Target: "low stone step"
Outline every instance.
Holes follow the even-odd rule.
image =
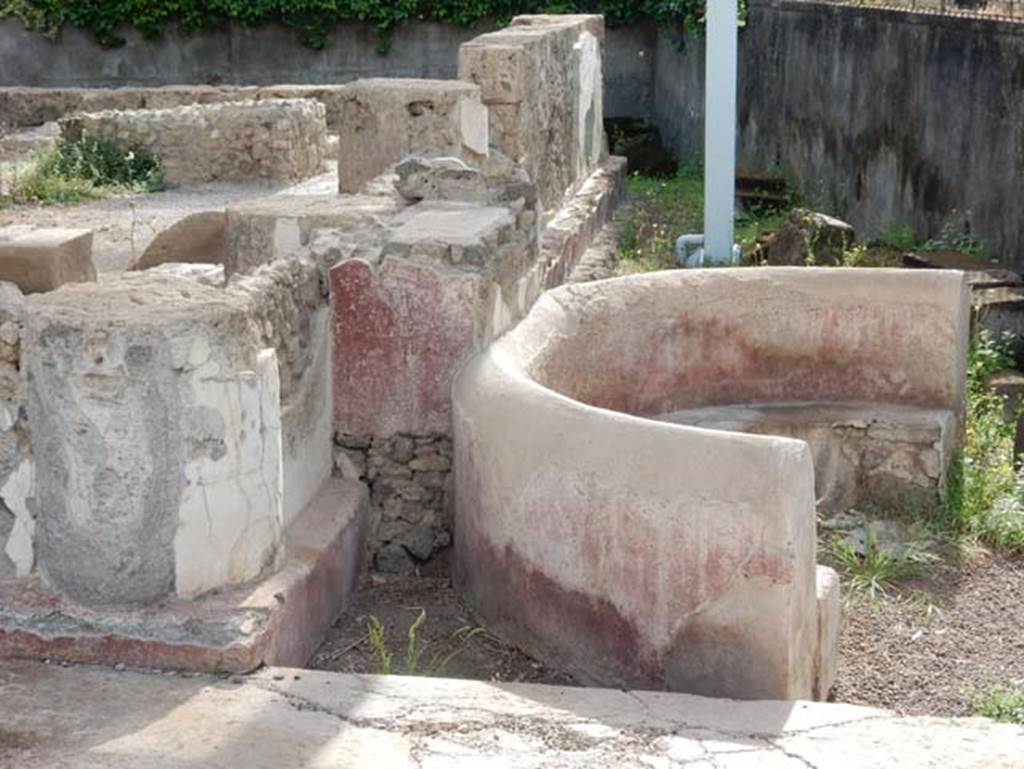
[[[21,658],[209,672],[246,672],[265,664],[303,665],[318,647],[331,623],[344,610],[358,579],[370,516],[368,493],[362,483],[330,478],[288,529],[281,567],[262,580],[239,587],[212,592],[192,601],[172,600],[154,606],[127,610],[84,609],[59,598],[36,579],[0,580],[0,658]]]

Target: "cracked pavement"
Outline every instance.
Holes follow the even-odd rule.
[[[258,769],[363,769],[563,768],[626,767],[641,769],[788,769],[924,767],[1005,769],[1024,767],[1024,729],[977,719],[910,718],[860,706],[802,702],[737,702],[658,692],[633,692],[427,678],[357,676],[309,670],[267,669],[248,677],[221,678],[113,670],[99,667],[62,667],[30,662],[0,662],[0,766],[22,769],[198,769],[202,767]]]

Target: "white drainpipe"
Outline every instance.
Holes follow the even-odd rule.
[[[738,30],[738,0],[707,0],[705,134],[705,235],[683,235],[676,243],[677,260],[681,265],[695,267],[739,263],[740,249],[734,242],[737,70]],[[692,253],[694,246],[704,247]]]

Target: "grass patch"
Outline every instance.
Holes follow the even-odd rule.
[[[159,160],[146,150],[135,148],[123,149],[108,141],[87,136],[72,140],[60,139],[56,146],[35,156],[18,174],[10,193],[0,201],[7,204],[71,205],[120,193],[154,192],[166,188],[163,170]]]
[[[369,615],[367,623],[367,636],[374,662],[374,673],[381,675],[399,674],[408,676],[419,675],[431,676],[441,673],[453,659],[461,653],[472,638],[485,632],[483,628],[466,626],[459,628],[452,634],[450,651],[439,650],[432,653],[427,663],[422,662],[426,649],[421,637],[423,627],[427,619],[426,609],[421,609],[407,630],[402,655],[402,663],[399,669],[395,664],[395,653],[389,648],[385,626],[377,616]]]
[[[919,249],[919,244],[915,232],[909,225],[901,222],[891,222],[881,228],[876,239],[879,246],[901,252],[909,252]]]
[[[948,500],[943,512],[945,526],[961,540],[975,540],[1003,552],[1024,553],[1024,480],[1014,469],[1014,422],[1007,419],[1003,399],[987,388],[988,379],[996,372],[1013,366],[1008,339],[996,339],[981,329],[972,345],[968,363],[965,444],[960,456],[955,460],[950,470]]]
[[[977,693],[972,700],[972,708],[975,715],[990,718],[999,722],[1024,725],[1024,684],[1019,684],[1015,686],[994,686]]]
[[[870,535],[869,525],[863,546],[857,546],[848,536],[835,535],[823,545],[825,560],[838,569],[849,592],[873,598],[889,597],[902,581],[923,575],[947,556],[955,560],[973,560],[979,551],[992,550],[1010,555],[1024,553],[1024,478],[1014,469],[1014,421],[1008,419],[1002,398],[987,387],[990,375],[1014,365],[1009,352],[1010,339],[997,339],[980,329],[969,351],[964,449],[950,466],[946,503],[925,510],[916,505],[871,513],[894,520],[912,521],[905,541],[897,548],[882,548]]]
[[[977,256],[984,256],[986,250],[984,242],[971,234],[965,220],[961,220],[959,213],[954,210],[937,234],[923,242],[918,239],[913,229],[904,222],[893,221],[881,228],[875,241],[879,246],[903,253],[918,252],[952,251]]]
[[[622,228],[620,272],[629,273],[675,268],[675,243],[680,235],[704,231],[704,180],[702,167],[696,164],[681,167],[674,177],[664,178],[630,175],[627,185],[632,209]],[[757,237],[778,227],[787,216],[787,211],[756,211],[737,215],[735,240],[747,251]]]
[[[864,595],[873,600],[887,597],[900,581],[920,576],[942,559],[935,550],[935,541],[930,531],[923,525],[917,525],[911,531],[907,541],[896,551],[881,547],[869,526],[865,528],[865,542],[863,548],[859,548],[845,535],[835,535],[825,546],[825,558],[842,573],[844,585],[849,592]]]

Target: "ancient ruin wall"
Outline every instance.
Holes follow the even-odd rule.
[[[538,186],[543,210],[552,214],[594,169],[604,153],[603,113],[604,21],[602,16],[519,16],[507,28],[481,36],[463,45],[459,51],[459,78],[479,84],[490,115],[492,145],[522,166]]]
[[[142,147],[161,159],[167,181],[175,185],[220,181],[276,180],[302,180],[322,171],[326,143],[325,109],[321,103],[312,100],[282,99],[260,102],[248,101],[185,106],[166,109],[129,110],[79,114],[60,121],[63,136],[69,139],[84,135],[106,139],[124,147]]]

